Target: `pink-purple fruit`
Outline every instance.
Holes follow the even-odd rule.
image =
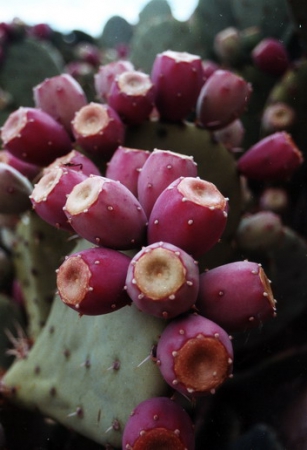
[[[68,195],[72,190],[75,185],[87,178],[82,172],[70,169],[63,166],[64,167],[54,167],[45,172],[45,173],[35,185],[30,197],[33,207],[38,215],[45,221],[53,226],[72,232],[74,231],[67,219],[67,217],[63,210]]]
[[[221,237],[226,225],[227,219],[228,204],[227,199],[221,193],[214,184],[196,177],[180,177],[168,186],[159,196],[154,205],[149,218],[148,227],[148,243],[151,244],[155,242],[162,241],[171,243],[179,247],[196,258],[201,256],[218,242]]]
[[[137,196],[144,209],[145,213],[149,217],[154,204],[157,199],[164,189],[168,187],[171,183],[181,176],[190,177],[197,177],[197,165],[194,161],[192,156],[184,155],[167,150],[154,149],[143,166],[138,178]]]
[[[142,149],[128,148],[129,147],[119,146],[115,151],[113,155],[110,160],[107,164],[106,173],[106,177],[114,180],[119,181],[124,185],[137,197],[137,188],[139,175],[144,164],[150,154],[150,152]]]
[[[246,330],[247,329],[258,326],[269,318],[274,317],[276,313],[275,302],[269,280],[261,266],[255,262],[245,261],[237,261],[214,268],[200,275],[200,283],[199,294],[197,304],[200,314],[214,321],[229,332]]]
[[[118,251],[101,247],[96,247],[77,252],[67,257],[57,271],[57,284],[58,292],[62,300],[66,305],[79,312],[80,315],[95,315],[106,314],[119,309],[131,302],[124,288],[126,273],[131,258]]]
[[[64,127],[48,114],[41,110],[36,108],[26,107],[21,107],[9,115],[1,130],[1,136],[4,147],[8,150],[15,156],[29,163],[40,166],[44,166],[51,163],[56,158],[64,155],[70,152],[72,148],[72,144],[69,136]]]
[[[276,132],[260,140],[246,151],[237,162],[237,166],[240,173],[248,178],[263,181],[283,181],[288,180],[303,162],[303,155],[296,145],[289,133],[283,131]]]
[[[129,189],[119,182],[100,176],[90,176],[87,179],[76,185],[68,196],[64,207],[64,211],[67,216],[72,227],[80,236],[97,245],[118,249],[128,249],[137,247],[143,244],[145,238],[147,219],[142,207],[136,198]]]
[[[174,401],[166,397],[155,397],[143,401],[135,407],[127,421],[124,430],[122,440],[122,450],[156,450],[160,449],[175,450],[194,450],[195,446],[195,438],[194,427],[190,417],[186,411],[178,404]]]
[[[200,57],[186,52],[179,52],[168,50],[157,55],[153,63],[151,77],[156,89],[155,100],[156,107],[162,119],[173,121],[183,121],[187,116],[195,107],[197,99],[203,83],[203,71],[202,62]]]
[[[248,103],[252,90],[250,84],[241,77],[228,70],[219,69],[214,72],[203,86],[198,98],[196,110],[197,122],[204,127],[212,130],[216,130],[226,126],[238,118],[244,111]]]
[[[166,327],[162,333],[157,346],[157,363],[162,375],[167,383],[174,389],[185,395],[193,397],[199,396],[214,392],[231,375],[233,362],[233,350],[231,341],[226,331],[217,324],[206,318],[194,313],[173,319]]]
[[[199,271],[198,266],[192,257],[181,249],[171,244],[163,242],[159,242],[142,248],[133,258],[130,263],[127,271],[126,286],[128,294],[138,308],[143,312],[167,319],[169,319],[187,311],[194,305],[197,297],[199,285]]]

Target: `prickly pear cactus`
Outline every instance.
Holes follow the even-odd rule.
[[[56,288],[54,275],[55,271],[62,259],[75,245],[73,240],[69,240],[69,233],[58,230],[48,224],[38,217],[36,213],[32,212],[28,212],[22,218],[16,230],[13,247],[13,257],[16,275],[20,282],[26,305],[28,318],[28,334],[32,339],[36,338],[45,324],[49,314]]]
[[[32,409],[37,409],[46,415],[104,445],[109,444],[120,449],[123,428],[134,406],[145,399],[166,394],[167,388],[158,368],[150,358],[152,350],[165,326],[164,320],[142,315],[134,306],[129,306],[110,314],[94,317],[80,316],[65,306],[57,296],[45,326],[26,359],[18,361],[2,380],[6,389],[14,391],[13,401]]]

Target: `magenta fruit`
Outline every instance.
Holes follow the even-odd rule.
[[[138,198],[144,209],[145,213],[149,216],[155,202],[164,189],[169,186],[169,184],[181,176],[190,177],[197,177],[197,165],[192,157],[184,155],[167,150],[154,149],[143,166],[138,179]]]
[[[177,52],[168,50],[157,55],[153,63],[151,77],[156,89],[155,100],[155,104],[162,119],[173,121],[183,121],[187,116],[195,107],[197,98],[203,83],[203,71],[201,57],[185,52]]]
[[[213,46],[215,53],[220,61],[226,64],[230,65],[238,60],[239,56],[242,51],[242,40],[240,32],[237,28],[230,26],[220,31],[215,35],[214,40]]]
[[[106,160],[110,158],[118,146],[122,144],[124,139],[125,131],[124,125],[116,112],[108,105],[104,105],[92,102],[83,107],[76,113],[72,123],[72,130],[77,143],[83,150],[91,155],[101,157]]]
[[[88,176],[91,175],[101,175],[99,168],[94,164],[92,160],[77,150],[73,150],[64,156],[56,159],[51,164],[44,168],[44,173],[50,169],[56,167],[64,167],[78,171],[83,173]]]
[[[90,176],[87,179],[76,185],[68,196],[64,207],[64,211],[67,216],[72,227],[80,236],[97,245],[118,249],[128,249],[137,247],[143,243],[145,238],[147,219],[142,207],[133,194],[123,185],[119,182],[100,176]]]
[[[72,144],[68,134],[62,125],[48,114],[39,109],[27,107],[22,107],[11,113],[1,129],[1,136],[4,147],[8,150],[15,156],[29,163],[40,166],[44,166],[51,163],[57,157],[62,156],[70,152],[72,148]]]
[[[119,309],[131,302],[124,288],[125,278],[130,259],[127,255],[112,249],[97,247],[74,253],[67,257],[57,271],[57,286],[60,297],[66,305],[79,312],[80,315],[95,315],[106,314]]]
[[[83,61],[91,65],[95,68],[99,66],[102,57],[101,53],[101,49],[96,45],[92,43],[86,42],[80,42],[75,46],[74,50],[74,54],[76,59]]]
[[[7,150],[4,149],[0,151],[0,161],[9,165],[17,170],[23,175],[31,181],[32,180],[38,175],[41,170],[41,167],[34,164],[31,164],[24,161],[19,158],[15,157],[12,153]]]
[[[234,152],[239,151],[244,139],[245,131],[244,125],[240,119],[236,119],[228,125],[223,128],[217,130],[213,132],[213,134],[216,140],[221,143],[229,150]]]
[[[285,47],[282,42],[277,39],[269,37],[264,39],[253,49],[252,54],[252,58],[255,66],[264,72],[274,76],[279,76],[283,75],[288,68],[290,63],[288,53]]]
[[[110,160],[107,164],[106,173],[106,177],[115,180],[120,181],[124,185],[137,197],[138,192],[137,189],[139,175],[143,166],[150,154],[150,152],[146,150],[140,149],[130,148],[122,146],[119,146],[115,151],[113,155]]]
[[[157,346],[157,363],[162,375],[167,383],[173,388],[185,395],[194,397],[212,393],[231,375],[233,362],[233,350],[231,341],[226,331],[217,324],[206,318],[196,314],[187,314],[189,315],[174,319],[170,322],[162,333]]]
[[[284,228],[279,214],[277,214],[271,211],[259,211],[252,214],[248,214],[242,217],[238,225],[235,238],[236,238],[236,242],[241,250],[249,252],[267,252],[276,248],[284,236]]]
[[[84,92],[80,84],[69,74],[60,74],[60,75],[45,79],[43,82],[33,88],[34,100],[36,107],[41,109],[47,113],[64,126],[64,127],[71,135],[71,122],[73,119],[75,114],[79,109],[87,104],[87,100]]]
[[[263,181],[283,181],[289,179],[303,162],[303,155],[294,142],[289,133],[283,131],[274,133],[259,141],[246,151],[237,162],[237,166],[240,173],[248,178]]]
[[[30,196],[33,207],[39,216],[48,223],[56,227],[72,232],[74,231],[67,219],[67,217],[63,210],[68,195],[76,184],[87,178],[80,170],[80,172],[63,167],[55,167],[49,169],[42,177],[35,186]]]
[[[126,60],[117,60],[119,61],[114,61],[104,65],[100,66],[97,72],[94,76],[94,85],[96,93],[100,101],[107,102],[109,92],[112,84],[116,76],[127,71],[134,70],[134,66],[130,61]]]
[[[199,125],[209,129],[216,130],[224,127],[240,117],[246,108],[252,91],[251,85],[241,77],[228,70],[223,70],[219,69],[214,72],[203,86],[199,95],[197,102],[196,111],[197,121]]]
[[[244,261],[237,261],[214,268],[200,275],[200,285],[197,306],[201,315],[217,323],[222,327],[229,332],[240,331],[252,328],[258,326],[266,320],[276,315],[276,309],[273,294],[270,283],[264,271],[260,265],[254,262]]]
[[[278,102],[273,104],[269,105],[264,109],[261,120],[261,125],[262,129],[266,134],[270,134],[279,131],[289,131],[293,126],[295,122],[296,118],[296,113],[294,109],[289,105],[282,102]]]
[[[287,188],[281,187],[275,187],[271,186],[273,187],[268,187],[264,189],[260,196],[259,201],[259,206],[262,210],[276,212],[274,213],[280,214],[284,213],[288,208],[290,204],[289,194],[286,189]]]
[[[178,404],[174,401],[166,397],[155,397],[143,401],[135,407],[127,421],[124,430],[122,440],[122,450],[142,450],[146,449],[151,450],[157,449],[178,450],[194,450],[195,446],[194,442],[195,438],[194,427],[190,417],[186,411]]]
[[[111,86],[108,97],[108,103],[118,114],[125,124],[132,125],[140,124],[149,118],[154,106],[154,96],[155,90],[150,78],[148,75],[139,71],[134,70],[132,71],[127,71],[117,76]]]
[[[143,312],[167,319],[172,318],[191,309],[195,302],[197,297],[199,285],[199,270],[196,261],[189,255],[179,248],[171,244],[163,242],[159,242],[142,248],[133,258],[130,263],[127,273],[126,284],[127,291],[130,297],[138,308]]]
[[[155,242],[162,241],[168,242],[181,248],[196,258],[202,255],[217,243],[221,237],[227,222],[228,201],[221,193],[214,184],[196,177],[181,177],[169,185],[160,195],[154,205],[149,218],[148,227],[148,243],[151,244]]]

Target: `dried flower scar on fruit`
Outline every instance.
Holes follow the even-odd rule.
[[[136,406],[129,417],[124,429],[122,441],[122,450],[164,449],[171,450],[194,450],[195,446],[195,436],[193,424],[189,415],[181,406],[174,401],[166,397],[158,397],[145,400]]]
[[[196,261],[188,254],[181,249],[171,244],[163,242],[159,242],[142,248],[133,258],[130,263],[127,271],[126,286],[129,295],[138,308],[142,311],[155,316],[169,319],[189,310],[194,304],[197,297],[199,285],[199,270]]]
[[[157,349],[157,363],[164,379],[171,387],[185,395],[192,396],[198,396],[213,392],[232,374],[233,354],[233,350],[230,338],[224,329],[217,324],[206,318],[196,314],[190,314],[173,320],[167,325],[158,342]]]
[[[115,250],[99,247],[74,253],[67,257],[57,271],[57,286],[60,297],[65,304],[78,312],[82,315],[94,315],[105,314],[117,310],[131,302],[124,288],[126,274],[130,259],[127,255]]]

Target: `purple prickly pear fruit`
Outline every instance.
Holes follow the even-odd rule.
[[[47,113],[64,126],[64,127],[68,133],[72,134],[71,127],[71,122],[73,119],[75,114],[79,109],[87,104],[86,96],[80,84],[69,74],[60,74],[60,75],[45,79],[43,82],[33,88],[33,95],[36,108],[40,108]]]
[[[231,26],[222,30],[215,35],[214,40],[213,48],[220,61],[226,64],[231,65],[232,63],[237,61],[239,56],[242,51],[242,40],[240,31],[236,28]]]
[[[157,199],[164,189],[168,187],[170,183],[182,176],[187,177],[197,177],[197,165],[194,161],[192,156],[188,156],[166,150],[154,149],[143,166],[138,179],[138,198],[143,207],[146,214],[149,217],[154,204]]]
[[[150,152],[146,150],[140,149],[130,148],[122,146],[119,146],[114,153],[110,160],[107,164],[106,173],[105,172],[106,177],[115,180],[120,181],[124,185],[137,197],[138,192],[137,187],[139,175],[143,166],[150,154]]]
[[[284,213],[288,208],[290,203],[288,191],[282,187],[267,187],[261,194],[259,198],[259,206],[262,210],[276,212],[274,213],[280,214]]]
[[[241,156],[237,162],[237,166],[240,173],[248,178],[263,181],[283,181],[288,180],[303,162],[303,155],[294,142],[291,136],[286,132],[276,132],[262,139],[251,147]]]
[[[28,107],[21,107],[11,113],[1,129],[1,136],[4,147],[8,150],[15,156],[29,163],[40,166],[44,166],[51,163],[56,158],[64,155],[70,152],[72,148],[72,144],[68,134],[62,125],[48,114],[40,109]]]
[[[233,350],[230,338],[224,329],[217,324],[202,316],[195,314],[189,314],[182,317],[173,319],[166,327],[162,333],[157,345],[157,363],[162,375],[165,380],[171,387],[185,395],[195,397],[214,392],[231,375],[233,362]]]
[[[288,68],[290,63],[288,54],[287,50],[282,42],[277,39],[269,37],[264,39],[253,49],[252,54],[252,58],[254,65],[262,71],[271,75],[275,76],[279,76],[283,75]]]
[[[213,130],[223,128],[238,118],[244,111],[248,103],[252,90],[251,85],[241,77],[228,70],[223,70],[219,69],[214,72],[203,86],[200,93],[197,101],[196,114],[198,124],[206,128]]]
[[[67,257],[57,271],[57,288],[61,299],[66,305],[79,312],[80,315],[97,315],[106,314],[119,309],[131,302],[124,288],[126,273],[131,258],[118,251],[101,247],[97,247],[84,250],[74,253]]]
[[[196,258],[201,256],[218,242],[221,237],[226,225],[228,212],[228,199],[224,197],[214,184],[195,177],[180,177],[168,186],[160,195],[154,205],[149,218],[148,229],[148,243],[151,244],[155,242],[162,241],[168,242],[179,247]]]
[[[207,59],[202,61],[203,75],[203,84],[207,81],[212,74],[217,70],[220,69],[220,65],[214,61],[209,59]]]
[[[50,169],[56,167],[64,167],[78,171],[83,173],[88,176],[91,175],[101,175],[100,170],[92,160],[77,150],[73,150],[66,155],[62,157],[56,158],[53,163],[44,168],[44,173]]]
[[[100,101],[107,102],[109,92],[112,84],[116,76],[126,71],[130,71],[134,70],[134,66],[130,61],[126,60],[117,60],[119,61],[114,61],[104,65],[100,66],[97,72],[94,76],[94,85],[96,93]]]
[[[67,216],[72,227],[81,237],[97,245],[118,249],[131,249],[143,244],[146,232],[147,219],[142,207],[134,195],[123,185],[119,182],[100,176],[90,176],[87,179],[76,185],[68,196],[64,207],[64,211]]]
[[[101,57],[102,57],[100,48],[96,45],[88,42],[81,42],[75,46],[74,51],[75,59],[83,61],[91,65],[95,68],[97,68],[101,62]]]
[[[266,320],[276,315],[276,309],[273,294],[270,283],[264,271],[260,265],[254,262],[246,261],[238,261],[222,265],[200,274],[200,285],[197,306],[201,315],[217,323],[222,327],[229,332],[241,331],[258,326]]]
[[[142,311],[149,314],[167,319],[172,318],[187,311],[193,307],[197,297],[199,285],[199,271],[197,263],[193,258],[181,249],[171,244],[164,242],[158,242],[144,247],[135,255],[131,261],[127,272],[126,285],[127,291],[130,297],[138,308]]]
[[[240,148],[244,139],[245,131],[244,125],[240,119],[236,119],[225,127],[214,131],[213,134],[216,140],[224,145],[228,150],[233,151],[238,151]]]
[[[31,201],[29,204],[29,196],[33,188],[29,180],[16,169],[5,163],[0,162],[0,214],[19,214],[31,208]]]
[[[7,150],[4,149],[0,151],[0,161],[9,165],[17,170],[24,176],[30,180],[30,181],[34,179],[39,173],[41,171],[41,167],[34,164],[31,164],[24,161],[19,158],[15,157],[12,153]]]
[[[186,411],[178,404],[174,401],[166,397],[155,397],[143,401],[135,407],[127,421],[123,432],[122,445],[123,450],[165,449],[170,450],[194,450],[195,446],[195,436],[194,427],[190,417]]]
[[[280,242],[284,235],[284,228],[280,216],[274,212],[268,211],[259,211],[259,212],[242,217],[238,226],[236,233],[236,242],[241,250],[245,251],[260,252],[266,252],[275,248]]]
[[[31,26],[29,26],[27,30],[27,34],[32,37],[43,40],[50,40],[52,36],[53,32],[53,30],[48,23],[38,23]]]
[[[155,104],[159,113],[161,118],[170,121],[183,121],[187,116],[195,107],[197,99],[203,83],[203,71],[201,57],[185,52],[179,52],[168,50],[157,55],[152,66],[151,78],[155,86],[156,93],[155,96]]]
[[[65,72],[69,74],[74,78],[80,83],[82,84],[83,81],[88,80],[89,77],[93,77],[94,73],[94,69],[92,65],[84,61],[74,60],[66,64],[64,68]]]
[[[74,231],[67,219],[67,217],[63,210],[67,197],[75,185],[87,178],[80,170],[80,172],[63,167],[56,167],[49,169],[35,185],[30,197],[32,205],[36,212],[43,220],[57,228],[60,228],[72,232]]]
[[[279,131],[289,131],[293,126],[295,122],[296,118],[296,113],[294,109],[289,105],[282,102],[278,102],[271,105],[269,105],[264,109],[263,114],[261,120],[261,125],[262,129],[266,134],[270,134]]]
[[[92,102],[83,107],[76,113],[72,123],[72,130],[77,144],[80,145],[83,150],[91,155],[101,157],[106,160],[110,158],[118,146],[123,143],[125,132],[125,128],[123,123],[114,109],[107,105]]]
[[[132,71],[127,71],[117,76],[111,86],[108,97],[108,103],[118,114],[124,123],[130,125],[135,125],[140,124],[149,118],[154,106],[154,86],[149,76],[147,74],[134,70]]]

